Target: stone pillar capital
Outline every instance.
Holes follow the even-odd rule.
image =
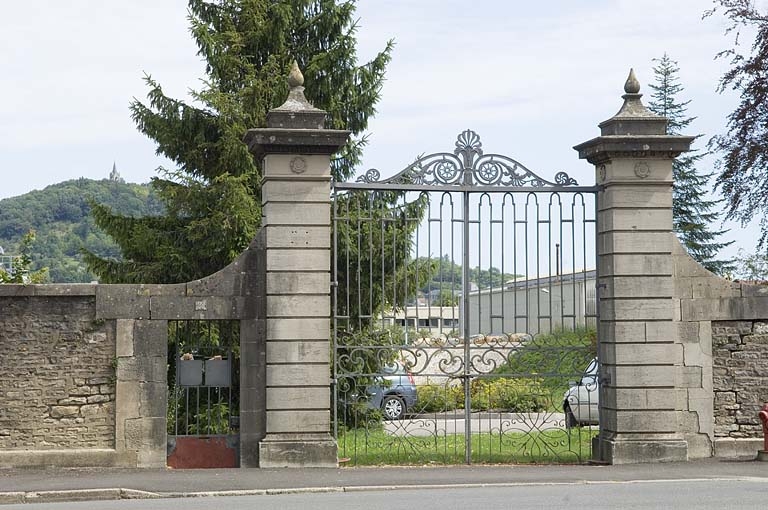
[[[614,116],[599,124],[602,135],[574,147],[578,151],[580,159],[586,159],[594,165],[600,165],[618,159],[673,159],[683,152],[688,151],[695,137],[689,136],[671,135],[667,133],[668,119],[652,112],[645,107],[641,100],[640,85],[632,69],[624,86],[625,94],[621,97],[625,100],[619,111]]]
[[[688,151],[695,137],[691,136],[665,135],[609,135],[597,137],[573,147],[579,154],[579,159],[586,159],[590,164],[599,165],[618,159],[651,159],[672,160],[684,152]]]
[[[244,140],[252,154],[259,160],[270,154],[282,154],[331,155],[348,142],[350,131],[325,129],[326,112],[313,106],[304,95],[304,79],[295,60],[288,78],[290,89],[288,97],[282,105],[269,111],[267,115],[267,126],[263,128],[249,129],[245,135]]]

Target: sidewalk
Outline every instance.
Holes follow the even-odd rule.
[[[164,497],[188,497],[222,494],[269,494],[289,492],[332,491],[350,491],[423,487],[459,487],[530,484],[575,484],[669,480],[698,480],[763,479],[768,486],[768,463],[751,461],[730,461],[708,459],[681,463],[624,465],[617,466],[571,465],[524,466],[520,465],[413,467],[381,467],[322,469],[225,469],[187,470],[60,469],[0,469],[0,504],[33,502]]]

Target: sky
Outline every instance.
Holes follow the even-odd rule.
[[[649,100],[653,60],[667,54],[679,64],[683,100],[691,100],[688,114],[697,117],[688,134],[704,134],[694,146],[702,150],[710,136],[724,132],[727,118],[739,99],[732,93],[719,94],[715,88],[728,63],[714,56],[732,45],[733,37],[725,34],[726,22],[720,15],[702,19],[702,13],[713,5],[710,0],[555,0],[540,2],[521,0],[358,0],[358,60],[367,61],[392,38],[396,45],[376,115],[369,125],[369,143],[359,173],[374,166],[386,176],[394,174],[419,155],[452,150],[458,133],[470,128],[479,134],[485,151],[510,156],[546,179],[563,170],[584,185],[594,184],[594,167],[579,159],[572,147],[599,135],[597,124],[615,114],[622,104],[623,83],[633,67]],[[146,98],[145,72],[155,78],[169,95],[185,99],[190,89],[200,88],[205,69],[187,29],[186,0],[67,0],[38,0],[34,2],[4,2],[0,26],[0,99],[0,200],[72,178],[106,179],[114,162],[121,176],[129,182],[148,182],[160,165],[170,167],[172,163],[155,155],[155,145],[135,129],[128,107],[132,98]],[[753,253],[758,227],[725,223],[734,244],[720,255],[730,257],[740,248]],[[711,172],[715,157],[705,159],[702,171]]]

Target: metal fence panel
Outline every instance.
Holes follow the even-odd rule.
[[[577,416],[562,407],[571,381],[579,381],[596,352],[595,307],[595,188],[580,187],[563,172],[550,183],[506,156],[484,155],[478,136],[469,131],[460,134],[454,153],[437,153],[419,159],[395,177],[382,181],[373,169],[355,183],[337,183],[334,188],[334,288],[333,331],[334,431],[339,442],[340,455],[353,463],[578,462],[590,457],[593,428],[587,414],[596,391],[582,391],[586,407],[576,406]]]

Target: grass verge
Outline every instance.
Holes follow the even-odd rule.
[[[339,454],[343,466],[455,464],[465,464],[465,436],[461,434],[440,434],[422,437],[389,435],[382,430],[347,430],[338,438]],[[505,464],[556,464],[583,463],[591,458],[591,439],[598,434],[597,428],[584,427],[568,430],[556,429],[526,433],[482,434],[473,434],[471,440],[472,464]]]

